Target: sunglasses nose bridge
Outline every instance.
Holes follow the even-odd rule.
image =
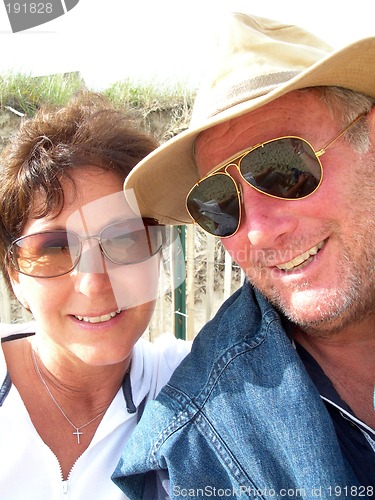
[[[240,172],[239,167],[239,163],[234,161],[232,161],[226,165],[225,164],[224,171],[227,175],[232,176],[228,170],[231,167],[235,167],[238,172]]]
[[[78,272],[85,273],[105,273],[106,271],[104,261],[105,253],[103,249],[100,236],[95,235],[93,236],[88,236],[80,239],[80,250],[78,258],[75,267]],[[95,240],[97,244],[93,244],[91,240]]]
[[[230,168],[234,166],[236,173],[237,171],[241,179],[242,177],[242,175],[239,168],[239,164],[235,162],[232,162],[224,166],[224,173],[230,177],[237,187],[237,189],[239,189],[240,183],[233,174],[233,173],[229,171]]]
[[[241,206],[243,203],[243,189],[241,184],[241,180],[243,180],[248,184],[249,184],[243,176],[240,169],[240,164],[238,160],[237,161],[233,161],[226,165],[224,169],[225,174],[229,176],[232,180],[237,188],[239,199]],[[237,178],[230,172],[227,170],[231,167],[234,167],[236,172],[238,173],[239,179],[235,179]]]

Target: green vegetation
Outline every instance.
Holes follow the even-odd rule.
[[[115,105],[122,106],[128,106],[132,108],[141,108],[150,111],[170,109],[175,107],[184,106],[190,106],[194,99],[195,92],[181,84],[176,84],[172,86],[168,84],[160,84],[156,85],[151,82],[136,82],[131,80],[127,80],[115,83],[103,92]]]
[[[78,74],[74,73],[63,75],[52,75],[44,77],[33,77],[29,75],[8,73],[4,75],[0,75],[0,100],[1,108],[8,106],[19,112],[31,117],[39,107],[46,104],[53,105],[64,105],[74,93],[83,88],[84,84]]]
[[[148,131],[152,132],[161,143],[187,127],[193,102],[195,97],[195,91],[182,84],[155,84],[151,82],[134,81],[130,80],[116,82],[108,88],[101,91],[116,107],[134,111],[136,117]],[[18,115],[32,116],[38,108],[44,105],[64,106],[78,90],[94,90],[88,88],[78,72],[37,77],[31,75],[10,73],[0,76],[0,111],[9,110]]]
[[[71,73],[51,75],[42,77],[34,77],[30,75],[18,73],[8,73],[0,76],[0,107],[9,106],[18,111],[30,116],[42,105],[49,104],[58,106],[63,105],[78,91],[87,88],[79,73]],[[190,107],[196,92],[178,83],[174,85],[164,84],[157,85],[153,83],[129,80],[117,82],[101,92],[115,105],[120,107],[141,108],[150,111],[169,109],[183,105],[183,107]]]

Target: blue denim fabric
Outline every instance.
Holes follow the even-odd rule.
[[[156,400],[148,403],[141,421],[127,444],[113,477],[116,484],[133,500],[143,499],[146,473],[153,470],[168,469],[170,480],[170,497],[175,499],[183,497],[211,497],[267,499],[272,498],[353,498],[349,487],[358,483],[342,456],[329,415],[282,325],[278,314],[266,299],[245,283],[242,289],[232,296],[221,308],[213,320],[206,325],[195,339],[191,354],[182,362]],[[161,493],[154,498],[166,498]]]

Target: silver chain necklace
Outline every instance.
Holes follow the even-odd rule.
[[[45,387],[50,397],[57,407],[61,413],[67,421],[75,430],[73,433],[77,438],[77,444],[80,444],[80,436],[84,434],[81,430],[93,422],[106,412],[109,406],[102,411],[96,416],[84,425],[78,427],[72,423],[72,422],[65,413],[53,395],[44,378],[43,377],[37,362],[35,354],[33,349],[31,349],[34,366],[41,381]]]

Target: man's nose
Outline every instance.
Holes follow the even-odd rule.
[[[242,218],[241,225],[247,233],[248,238],[253,247],[265,249],[274,247],[278,242],[279,238],[289,233],[293,232],[298,224],[298,219],[288,209],[288,201],[276,199],[268,196],[255,190],[244,182],[242,182],[243,199],[242,210]]]

